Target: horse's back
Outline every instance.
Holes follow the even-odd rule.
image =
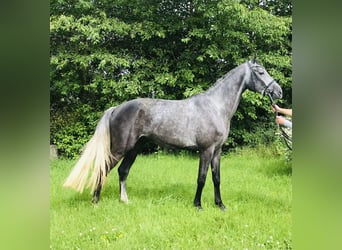
[[[191,148],[195,148],[206,147],[215,141],[217,141],[217,137],[221,137],[225,134],[227,127],[225,122],[220,119],[218,112],[203,95],[199,95],[198,97],[181,100],[152,100],[146,99],[141,100],[145,111],[145,115],[150,125],[145,127],[146,135],[160,141],[180,147]]]

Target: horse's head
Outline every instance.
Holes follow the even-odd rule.
[[[271,77],[264,67],[263,67],[256,62],[255,58],[252,60],[247,62],[247,64],[251,74],[249,80],[247,84],[247,88],[253,91],[258,92],[264,95],[267,95],[273,99],[278,99],[282,98],[282,90],[278,83]]]

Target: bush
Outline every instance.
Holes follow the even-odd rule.
[[[50,144],[56,144],[58,149],[60,156],[68,158],[76,158],[81,153],[82,149],[87,142],[91,137],[95,129],[97,121],[102,114],[97,113],[92,110],[89,106],[83,105],[72,111],[65,110],[61,111],[57,111],[51,114],[50,121]]]

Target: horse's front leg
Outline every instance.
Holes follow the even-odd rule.
[[[212,175],[213,185],[214,183],[214,188],[215,204],[219,206],[222,211],[224,211],[226,208],[222,201],[220,191],[220,165],[221,153],[221,149],[215,153],[215,154],[211,162]]]
[[[202,210],[201,201],[201,197],[203,189],[203,188],[205,184],[207,173],[212,156],[212,150],[209,150],[209,149],[200,153],[200,158],[198,175],[197,182],[197,188],[195,197],[194,201],[194,205],[197,209]]]

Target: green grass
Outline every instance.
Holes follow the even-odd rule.
[[[198,212],[193,206],[198,167],[198,157],[181,154],[176,155],[158,154],[147,156],[140,155],[133,166],[127,182],[128,187],[129,205],[123,204],[119,200],[117,166],[110,174],[103,189],[98,207],[94,207],[90,202],[91,196],[88,190],[80,194],[62,187],[63,182],[69,173],[75,161],[67,160],[56,160],[51,162],[50,179],[50,229],[51,249],[243,249],[292,249],[291,232],[292,223],[291,214],[292,187],[291,182],[291,167],[284,158],[264,149],[257,150],[245,149],[223,156],[221,163],[221,189],[222,199],[228,210],[222,212],[214,203],[214,194],[210,170],[208,174],[206,185],[203,191],[202,200],[203,211]]]

